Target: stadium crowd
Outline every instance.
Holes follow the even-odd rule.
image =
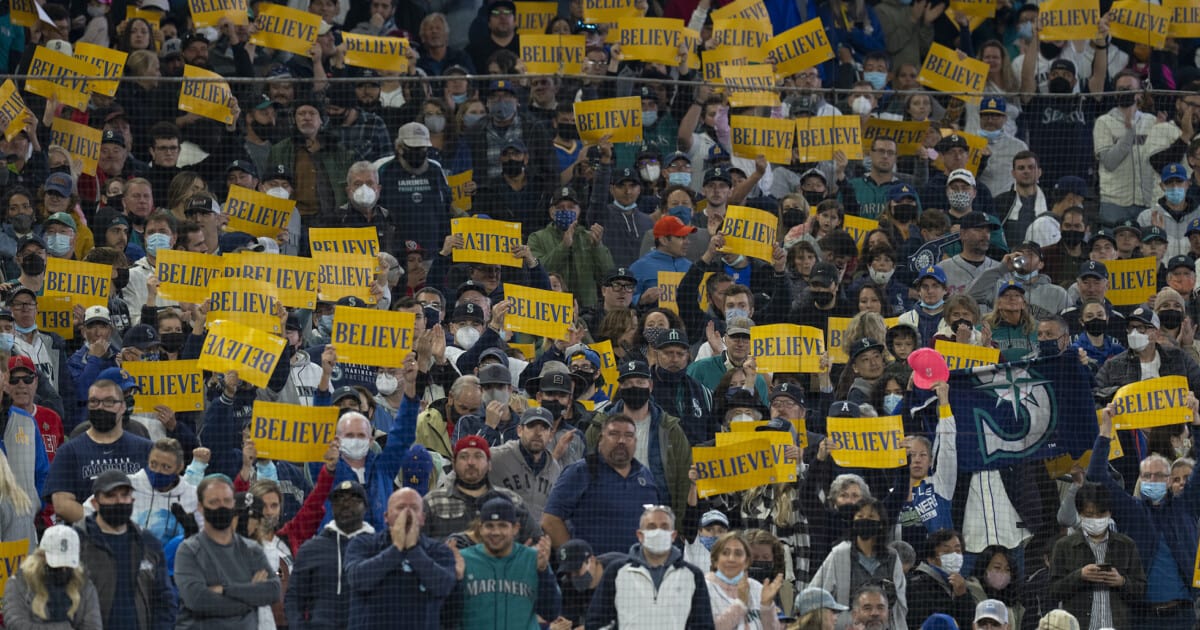
[[[736,107],[685,58],[720,53],[709,0],[635,0],[637,14],[676,19],[701,35],[675,66],[629,59],[577,0],[559,1],[543,32],[586,37],[581,75],[526,75],[518,26],[535,3],[299,0],[278,3],[321,16],[308,56],[250,42],[266,0],[250,0],[250,23],[194,27],[185,0],[0,1],[0,71],[14,78],[26,108],[0,144],[0,446],[0,546],[7,563],[2,622],[13,629],[601,628],[1082,630],[1197,627],[1200,484],[1190,423],[1123,430],[1118,388],[1158,377],[1183,376],[1191,393],[1200,390],[1200,300],[1195,280],[1200,252],[1200,40],[1169,36],[1160,47],[1113,37],[1116,3],[1102,0],[1091,39],[1043,40],[1037,2],[997,0],[981,19],[945,0],[764,1],[774,35],[820,17],[833,57],[780,79],[777,106]],[[200,359],[210,334],[212,302],[182,303],[161,295],[157,256],[166,251],[311,257],[310,228],[375,228],[379,252],[369,300],[350,296],[272,312],[284,351],[262,387],[240,370],[204,373],[202,406],[140,406],[131,363]],[[1092,406],[1056,407],[1051,422],[1083,416],[1091,456],[1050,474],[1039,449],[1056,435],[1005,435],[1029,448],[997,467],[976,465],[985,441],[978,409],[955,403],[966,377],[919,378],[909,356],[942,341],[977,347],[1068,380]],[[839,149],[826,161],[771,164],[762,156],[734,155],[730,115],[797,120],[842,116],[928,124],[918,147],[874,136],[855,160]],[[692,453],[744,422],[785,437],[784,458],[797,479],[704,497]],[[84,110],[30,92],[30,67],[39,48],[69,55],[83,43],[129,53],[114,96],[93,91]],[[256,401],[339,409],[335,435],[319,463],[261,457],[251,432]],[[411,312],[414,343],[387,368],[339,361],[333,322],[340,307]],[[894,468],[842,466],[827,427],[843,418],[902,416],[908,463]],[[751,348],[753,327],[794,323],[839,335],[843,358],[827,351],[812,372],[767,373]],[[71,309],[66,336],[48,330],[46,277],[54,258],[111,267],[108,303]],[[563,339],[512,332],[506,285],[570,293],[575,314]],[[639,95],[642,142],[583,141],[575,120],[578,102]],[[451,221],[469,216],[519,224],[512,265],[454,262],[465,243]],[[926,89],[918,76],[934,44],[987,65],[986,89],[963,98]],[[296,202],[275,236],[256,236],[229,227],[233,186]],[[177,108],[185,65],[230,79],[232,118],[221,122]],[[723,234],[726,212],[741,206],[768,211],[778,223],[769,259],[735,253]],[[344,34],[406,38],[406,72],[349,66]],[[1109,265],[1150,256],[1156,264],[1147,302],[1114,305]],[[95,169],[52,138],[58,119],[101,131]],[[847,218],[878,221],[868,232],[848,229]],[[671,300],[661,272],[682,273]],[[1200,426],[1195,398],[1180,402]]]

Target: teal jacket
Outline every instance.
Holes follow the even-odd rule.
[[[726,355],[724,351],[720,354],[696,361],[689,365],[686,371],[688,375],[703,385],[711,391],[715,400],[723,400],[727,392],[716,391],[716,387],[726,372]],[[768,396],[768,389],[764,378],[760,375],[756,375],[755,390],[764,405],[769,405]]]
[[[492,557],[481,544],[464,549],[461,554],[465,562],[465,573],[460,585],[462,600],[462,628],[493,628],[497,630],[535,630],[539,628],[538,615],[545,619],[556,619],[560,614],[561,596],[551,568],[537,571],[537,550],[514,542],[512,550],[505,558]]]

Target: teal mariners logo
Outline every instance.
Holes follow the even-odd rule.
[[[972,409],[974,424],[979,430],[975,436],[982,461],[985,465],[1002,460],[1018,460],[1033,455],[1045,447],[1052,447],[1059,410],[1057,397],[1051,380],[1030,369],[1030,365],[1017,363],[976,368],[974,390],[991,403],[977,405]]]

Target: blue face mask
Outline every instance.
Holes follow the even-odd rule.
[[[686,186],[690,186],[692,176],[690,172],[672,172],[667,174],[667,180],[670,185]]]
[[[19,325],[14,324],[14,329],[17,333],[24,334],[28,334],[33,332],[37,330],[36,324],[32,326],[26,327]]]
[[[332,327],[333,315],[320,315],[318,318],[318,328],[322,331],[327,333],[331,331]]]
[[[256,472],[259,479],[278,481],[276,465],[274,461],[258,461],[256,464]]]
[[[169,250],[171,246],[170,241],[170,236],[159,233],[146,236],[145,249],[147,254],[153,256],[159,250]]]
[[[729,585],[736,585],[740,583],[745,576],[745,572],[743,571],[731,578],[726,576],[719,570],[714,572],[717,577],[723,582]]]
[[[52,255],[61,257],[68,254],[71,248],[71,236],[64,234],[50,234],[46,236],[47,251]]]
[[[882,90],[885,86],[887,82],[887,73],[885,72],[873,71],[863,72],[863,78],[870,83],[875,90]]]
[[[1166,494],[1167,486],[1166,482],[1150,482],[1142,481],[1140,487],[1140,491],[1142,496],[1154,502],[1162,500]]]
[[[653,126],[657,122],[658,118],[658,112],[655,110],[651,110],[649,111],[643,111],[642,118],[643,126]]]
[[[0,351],[10,352],[14,342],[14,335],[11,333],[0,333]]]
[[[636,201],[628,205],[624,205],[614,200],[613,205],[625,212],[631,212],[637,208],[637,204]]]
[[[685,225],[691,225],[693,214],[693,209],[689,207],[680,205],[682,206],[674,206],[668,210],[668,214],[677,218]]]
[[[944,303],[944,298],[935,303],[930,304],[922,302],[919,303],[919,306],[927,310],[935,310],[942,307]]]
[[[986,130],[980,129],[978,132],[979,135],[987,139],[987,140],[992,141],[999,139],[1004,135],[1003,129],[993,130]]]
[[[1018,38],[1027,40],[1033,37],[1033,22],[1021,22],[1018,27]]]
[[[576,212],[569,210],[556,210],[554,214],[554,223],[560,230],[565,231],[576,221],[578,215]]]
[[[715,543],[718,537],[714,536],[706,536],[702,535],[697,537],[697,541],[704,546],[707,550],[711,551],[712,547]]]
[[[1164,194],[1165,199],[1169,204],[1176,205],[1183,203],[1186,198],[1187,188],[1177,188],[1173,187],[1165,189]]]
[[[153,489],[160,491],[166,491],[173,487],[178,479],[178,474],[168,474],[156,472],[145,468],[148,481]]]
[[[462,94],[455,94],[451,96],[452,100],[456,105],[460,105],[466,102],[468,96],[467,92]]]
[[[885,394],[883,402],[885,411],[889,414],[895,414],[899,409],[903,399],[903,394],[890,393],[892,394]]]

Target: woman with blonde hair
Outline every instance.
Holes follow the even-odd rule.
[[[1009,134],[1016,134],[1016,121],[1022,111],[1018,99],[1008,98],[1019,91],[1020,83],[1014,71],[1007,48],[999,40],[990,40],[979,46],[977,58],[988,66],[987,80],[983,94],[1003,96],[1007,99],[1007,120],[1004,126],[1004,131]],[[977,135],[979,128],[979,103],[967,104],[964,131]]]
[[[41,629],[67,630],[101,630],[103,626],[97,591],[80,564],[80,541],[76,531],[67,525],[56,525],[47,529],[40,546],[23,561],[17,574],[8,580],[4,593],[3,612],[5,626],[12,630]]]
[[[838,613],[846,611],[848,607],[836,602],[830,593],[818,587],[810,587],[798,594],[795,600],[794,613],[798,620],[787,630],[834,630]]]
[[[167,207],[176,218],[181,221],[186,218],[184,212],[187,202],[193,195],[207,191],[207,185],[199,173],[189,170],[184,170],[173,177],[167,188]]]
[[[0,450],[0,541],[5,542],[28,540],[30,553],[36,549],[37,535],[35,524],[35,507],[30,497],[17,481],[5,453]]]
[[[764,583],[749,577],[747,569],[750,565],[750,545],[740,532],[729,532],[720,536],[711,548],[711,567],[706,577],[713,617],[716,627],[743,630],[774,630],[780,628],[775,597],[783,583],[783,574],[776,574]]]

